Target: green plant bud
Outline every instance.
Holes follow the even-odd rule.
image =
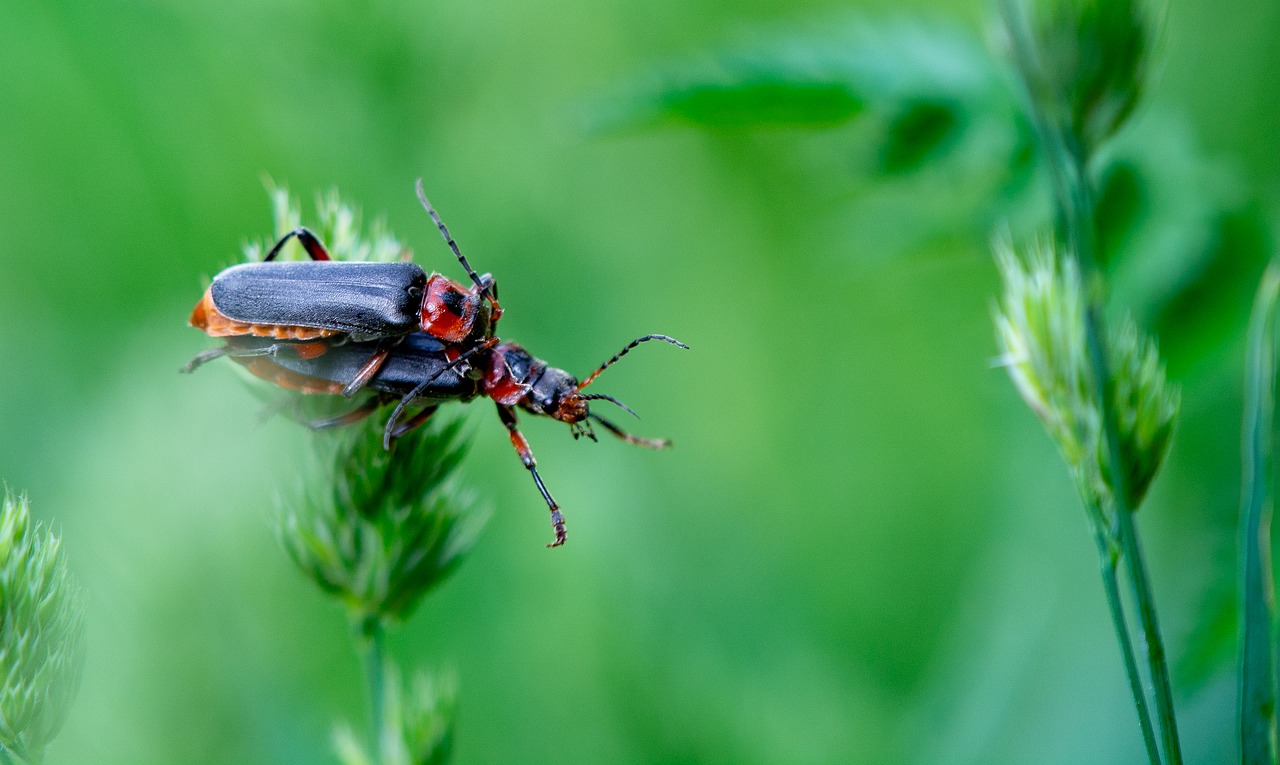
[[[79,686],[83,659],[84,610],[82,594],[67,567],[59,538],[39,524],[32,525],[27,497],[15,495],[6,487],[0,518],[0,744],[29,762],[40,762],[44,749],[63,725]]]
[[[459,436],[460,419],[438,427],[421,427],[399,438],[389,452],[382,447],[382,423],[371,419],[366,424],[318,441],[321,468],[300,486],[279,520],[279,539],[298,567],[322,589],[346,603],[357,621],[370,617],[381,619],[405,619],[428,590],[445,579],[471,548],[481,522],[471,510],[471,502],[454,489],[450,480],[466,449]]]
[[[1154,39],[1157,13],[1147,0],[1042,0],[1028,3],[1026,12],[1031,59],[1017,62],[1039,111],[1064,126],[1088,154],[1119,128],[1130,115],[1144,92]]]
[[[1110,511],[1115,484],[1109,470],[1087,345],[1084,291],[1079,270],[1072,259],[1059,259],[1051,246],[1041,244],[1034,248],[1025,266],[1007,243],[996,242],[995,254],[1004,283],[1004,295],[994,317],[1001,354],[998,362],[1005,367],[1022,397],[1043,423],[1061,451],[1088,504]],[[1168,385],[1155,343],[1143,337],[1126,317],[1109,334],[1110,371],[1121,446],[1120,463],[1126,466],[1127,506],[1137,509],[1167,453],[1178,406],[1178,393]]]
[[[383,691],[383,727],[378,733],[378,757],[372,757],[349,726],[341,724],[335,732],[334,743],[342,765],[443,765],[451,759],[456,713],[456,681],[449,674],[439,680],[423,672],[416,673],[409,687],[403,688],[399,672],[388,662],[385,666],[385,683]]]

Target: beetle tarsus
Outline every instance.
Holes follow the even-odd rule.
[[[563,516],[558,507],[551,508],[551,521],[555,535],[554,541],[545,545],[549,548],[560,547],[567,541],[567,532]]]

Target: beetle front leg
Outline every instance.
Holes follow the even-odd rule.
[[[233,345],[228,345],[204,350],[191,359],[180,371],[184,373],[190,373],[206,363],[222,356],[246,358],[247,357],[275,357],[283,350],[294,353],[303,358],[313,358],[322,354],[328,348],[322,343],[307,343],[289,344],[271,343],[273,344],[257,347],[240,347]]]
[[[268,262],[274,260],[287,242],[292,238],[297,238],[313,261],[330,261],[331,257],[319,239],[309,230],[304,227],[299,227],[281,237],[265,256],[262,262]]]
[[[518,429],[514,408],[500,404],[497,406],[500,418],[509,432],[511,441],[525,467],[529,470],[550,511],[552,524],[555,532],[555,540],[547,547],[556,547],[564,544],[567,538],[565,522],[559,507],[544,484],[536,468],[536,460],[527,441]]]

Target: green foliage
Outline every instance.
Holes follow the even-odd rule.
[[[1109,512],[1116,483],[1111,476],[1085,333],[1085,304],[1080,271],[1073,260],[1059,258],[1051,246],[1043,244],[1033,248],[1025,266],[1007,243],[997,243],[996,256],[1004,283],[1004,296],[995,317],[1002,362],[1026,402],[1044,423],[1089,501]],[[1169,385],[1154,342],[1142,336],[1127,318],[1111,331],[1109,346],[1115,410],[1119,419],[1121,463],[1126,469],[1127,507],[1137,508],[1168,452],[1179,401],[1178,392]]]
[[[0,745],[27,761],[40,762],[47,745],[61,729],[79,686],[83,661],[84,612],[82,592],[67,567],[59,536],[32,522],[27,497],[18,496],[6,487],[0,515],[0,674]]]
[[[421,671],[417,672],[406,687],[394,666],[388,663],[385,668],[386,681],[383,691],[383,726],[377,734],[377,753],[370,753],[349,726],[341,724],[335,732],[335,747],[343,765],[443,765],[451,760],[456,716],[456,682],[451,674],[438,678]]]
[[[323,590],[340,600],[358,617],[402,620],[411,614],[423,595],[446,578],[473,546],[479,526],[467,497],[456,489],[451,479],[467,448],[460,437],[461,420],[455,420],[444,425],[419,428],[398,439],[389,451],[382,448],[383,426],[375,420],[328,438],[317,438],[319,467],[300,483],[279,522],[279,539],[298,567]]]
[[[647,81],[635,84],[613,97],[598,124],[603,128],[650,127],[666,124],[680,124],[719,130],[781,128],[834,129],[868,116],[877,123],[883,140],[878,170],[888,175],[913,171],[957,142],[971,119],[989,116],[991,105],[1007,101],[992,61],[967,35],[953,28],[906,23],[874,24],[859,22],[832,25],[817,33],[774,36],[749,47],[721,51],[708,60],[658,68]]]

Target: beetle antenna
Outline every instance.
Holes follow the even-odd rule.
[[[607,368],[618,361],[633,349],[643,343],[652,340],[661,340],[685,349],[689,346],[669,336],[658,334],[650,334],[634,340],[602,365],[577,386],[580,391],[588,386]]]
[[[598,422],[605,428],[624,441],[631,444],[657,450],[669,448],[671,444],[670,439],[649,439],[636,436],[626,432],[610,421],[593,413],[588,416]]]
[[[451,362],[414,388],[399,401],[388,420],[385,428],[383,441],[384,449],[390,450],[396,424],[405,408],[433,382],[447,372],[453,369],[475,354],[489,349],[497,342],[497,338],[493,338],[467,351]]]
[[[418,198],[436,225],[449,246],[473,282],[488,299],[496,306],[496,297],[493,293],[491,287],[482,282],[480,278],[461,251],[455,240],[451,236],[446,226],[425,195],[422,179],[418,178],[415,185]]]
[[[639,415],[626,405],[611,396],[603,394],[588,394],[579,396],[583,400],[605,400],[611,402],[638,419]]]

